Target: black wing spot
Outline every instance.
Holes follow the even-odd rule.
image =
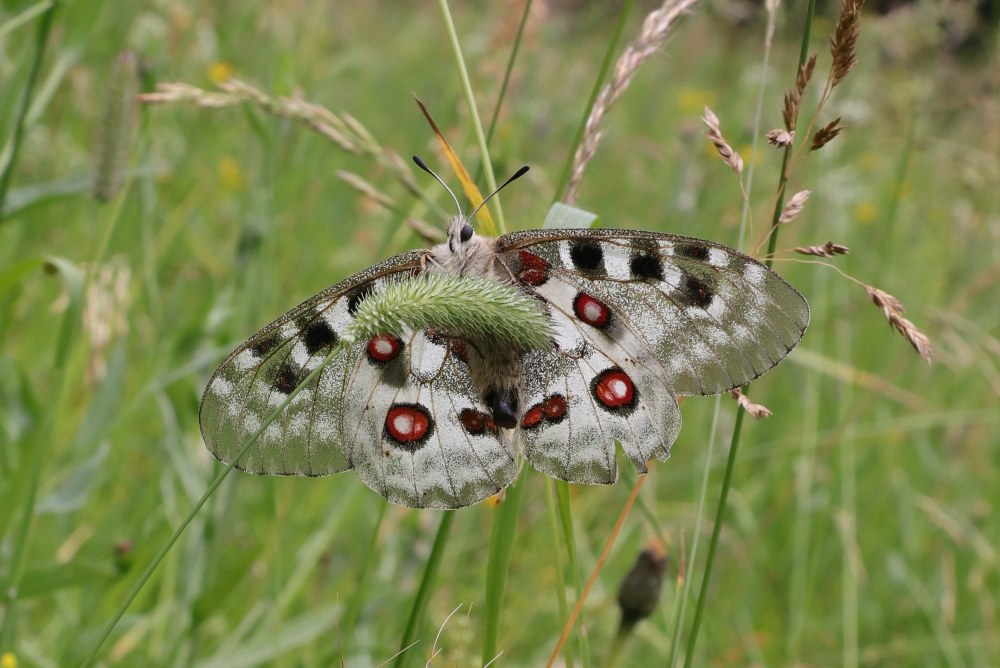
[[[351,316],[354,316],[359,306],[374,290],[374,284],[370,282],[361,285],[355,288],[348,293],[348,311]]]
[[[570,243],[570,258],[575,268],[581,271],[589,273],[597,273],[603,270],[603,249],[599,243],[593,240],[586,239],[584,240],[575,240]]]
[[[254,342],[249,348],[252,354],[256,357],[261,358],[266,356],[278,346],[281,340],[277,333],[272,332]]]
[[[681,257],[699,261],[707,261],[710,253],[710,249],[707,245],[696,243],[684,243],[675,245],[675,255]]]
[[[291,394],[295,389],[300,381],[301,370],[287,360],[279,368],[274,381],[274,389],[286,395]]]
[[[302,331],[302,339],[310,356],[323,351],[328,351],[334,347],[338,341],[337,335],[326,320],[320,317],[307,324]]]
[[[664,280],[663,268],[659,257],[651,254],[643,253],[641,254],[633,254],[630,259],[630,269],[633,277],[639,279],[660,280]]]
[[[687,273],[683,278],[680,285],[680,290],[683,301],[690,305],[702,308],[707,308],[712,302],[714,298],[714,291],[707,283]]]

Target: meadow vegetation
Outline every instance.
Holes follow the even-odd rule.
[[[812,191],[800,212],[781,227],[773,264],[812,304],[812,324],[798,350],[746,392],[774,416],[744,421],[731,397],[684,399],[684,427],[668,462],[653,466],[617,535],[613,530],[637,480],[626,460],[616,487],[561,487],[530,469],[517,486],[521,507],[509,520],[509,571],[501,594],[487,592],[487,564],[502,556],[491,539],[504,506],[488,503],[448,513],[391,507],[350,474],[318,479],[229,476],[209,497],[101,645],[100,639],[141,575],[221,469],[201,443],[197,406],[208,378],[226,353],[271,319],[343,277],[436,235],[453,208],[447,194],[399,157],[419,153],[450,182],[457,183],[412,97],[420,97],[474,176],[482,157],[442,14],[432,3],[201,3],[188,0],[38,2],[15,0],[0,8],[0,408],[0,665],[228,666],[468,665],[502,652],[496,665],[540,665],[548,659],[609,536],[617,536],[559,658],[566,665],[652,665],[686,656],[735,422],[741,433],[691,665],[996,665],[1000,658],[1000,485],[1000,308],[1000,160],[1000,61],[989,36],[974,49],[952,49],[928,1],[886,15],[864,14],[854,70],[835,88],[812,129],[840,120],[845,130],[795,163],[785,194]],[[727,2],[703,2],[677,21],[607,111],[574,204],[599,215],[599,225],[676,232],[765,253],[783,155],[763,134],[783,125],[784,93],[795,89],[806,2],[779,6],[769,50],[765,10],[735,19]],[[488,144],[497,181],[527,163],[532,170],[502,194],[507,230],[539,227],[560,188],[623,4],[535,1]],[[522,16],[523,3],[456,3],[450,7],[482,123],[489,128]],[[619,642],[618,586],[649,542],[665,572],[660,606]],[[282,113],[263,102],[208,108],[186,103],[137,105],[132,94],[173,80],[215,95],[236,79],[302,113]],[[839,9],[830,2],[814,18],[809,52],[818,54],[815,78],[801,93],[801,123],[808,123],[823,91]],[[744,160],[739,177],[705,134],[705,106],[719,118],[720,140]],[[650,4],[640,1],[626,18],[610,62],[639,34]],[[828,258],[793,253],[831,240],[851,253]],[[914,351],[916,331],[934,344],[931,366]],[[315,132],[326,122],[344,135]]]

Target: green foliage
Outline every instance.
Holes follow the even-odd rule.
[[[144,82],[180,80],[208,89],[229,70],[275,97],[301,95],[362,123],[381,147],[443,165],[410,93],[420,95],[469,166],[480,154],[440,12],[412,4],[302,2],[267,10],[256,3],[113,3],[79,0],[60,4],[46,33],[41,22],[49,2],[6,2],[0,12],[0,165],[10,164],[0,235],[0,643],[23,666],[80,664],[133,587],[221,469],[200,443],[196,408],[208,377],[225,354],[259,327],[309,295],[374,262],[422,243],[406,220],[442,223],[443,214],[369,158],[346,152],[300,125],[250,108],[142,107],[123,169],[124,189],[107,205],[90,199],[102,123],[119,51],[134,50]],[[788,191],[813,190],[805,212],[782,229],[775,268],[810,299],[814,321],[800,349],[749,392],[776,414],[766,421],[745,420],[693,663],[697,665],[993,665],[998,654],[997,475],[1000,310],[996,309],[997,110],[983,76],[995,69],[995,50],[971,68],[946,55],[949,36],[918,12],[863,17],[857,67],[837,88],[816,128],[842,115],[845,133],[797,165]],[[529,469],[521,475],[517,512],[484,504],[454,513],[439,551],[440,514],[388,507],[350,475],[314,480],[229,476],[181,533],[98,654],[102,665],[379,665],[396,654],[413,618],[411,664],[464,665],[501,651],[500,665],[540,665],[546,660],[629,492],[627,480],[614,487],[556,486]],[[743,202],[735,179],[700,133],[698,118],[708,103],[754,176],[747,239],[756,240],[771,219],[782,156],[763,144],[751,155],[751,133],[781,126],[782,94],[794,85],[803,9],[786,2],[768,65],[762,68],[763,19],[734,24],[704,6],[687,15],[607,115],[602,141],[581,185],[579,207],[599,214],[603,227],[639,227],[737,243]],[[727,453],[735,415],[733,402],[693,397],[683,402],[685,425],[670,462],[655,465],[584,610],[586,633],[571,636],[572,665],[602,664],[615,638],[617,586],[650,535],[663,536],[670,556],[662,604],[623,647],[620,665],[655,665],[670,653],[675,626],[684,657],[712,526]],[[528,22],[489,149],[496,175],[528,163],[533,170],[501,194],[509,230],[540,227],[575,148],[574,138],[617,25],[606,3],[572,3]],[[481,110],[494,104],[520,16],[506,4],[452,3],[453,19]],[[851,247],[835,266],[898,297],[937,346],[934,366],[923,365],[858,287],[823,267],[790,262],[781,249],[829,240]],[[394,203],[388,208],[336,177],[339,170],[358,174]],[[822,69],[835,16],[817,17],[812,43]],[[637,7],[623,26],[617,53],[640,29],[644,9]],[[760,128],[752,122],[762,70],[767,75]],[[449,212],[445,193],[427,190]]]

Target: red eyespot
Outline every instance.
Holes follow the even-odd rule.
[[[522,418],[521,427],[525,429],[529,429],[538,426],[542,421],[544,416],[543,407],[540,405],[535,405],[525,412]]]
[[[565,416],[567,408],[566,400],[561,394],[556,394],[547,398],[544,405],[544,409],[545,417],[552,421],[556,421],[560,420]]]
[[[606,328],[610,322],[611,313],[608,307],[602,302],[596,298],[585,293],[579,293],[574,300],[573,306],[575,314],[581,321],[594,327],[600,329]]]
[[[389,336],[377,335],[368,341],[367,349],[367,353],[370,360],[376,363],[385,363],[391,361],[399,354],[403,347],[403,343],[398,338]]]
[[[462,362],[468,363],[468,353],[464,341],[457,339],[451,339],[450,344],[451,352]]]
[[[532,286],[539,286],[545,283],[549,277],[549,270],[551,266],[549,262],[539,256],[524,250],[518,252],[521,265],[521,269],[517,277],[523,282]]]
[[[418,404],[396,404],[389,408],[385,421],[385,429],[390,438],[401,445],[414,447],[419,445],[432,433],[433,423],[429,413],[426,408]]]
[[[635,386],[631,378],[621,369],[613,368],[605,371],[596,376],[592,384],[592,393],[599,402],[608,409],[619,409],[631,407],[635,401]]]
[[[497,433],[497,428],[493,422],[492,417],[485,413],[471,408],[466,408],[461,411],[459,415],[460,420],[465,430],[471,435],[479,435],[488,431],[493,433]]]

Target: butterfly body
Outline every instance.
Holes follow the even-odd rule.
[[[513,347],[507,342],[491,337],[470,337],[461,332],[457,339],[466,349],[466,359],[472,379],[490,413],[495,426],[510,430],[516,426],[523,356],[528,351]],[[452,219],[448,229],[448,241],[430,249],[427,264],[431,270],[438,270],[460,275],[473,275],[504,283],[512,283],[513,277],[497,256],[496,239],[473,234],[471,225],[466,218],[459,216]]]
[[[201,408],[202,433],[209,448],[222,462],[234,460],[242,444],[333,349],[331,362],[303,388],[236,465],[250,473],[324,475],[353,468],[365,484],[395,503],[413,507],[452,508],[472,504],[502,490],[515,478],[519,452],[539,471],[573,482],[609,484],[617,480],[616,441],[641,473],[650,458],[666,459],[682,424],[676,397],[681,394],[716,394],[744,385],[777,364],[800,341],[810,314],[804,298],[763,264],[725,246],[693,238],[629,230],[539,230],[511,233],[495,239],[475,235],[467,219],[458,217],[449,226],[448,241],[434,248],[397,255],[325,290],[262,329],[226,359],[208,384]],[[418,279],[424,272],[447,272],[512,284],[535,299],[552,325],[551,345],[526,351],[500,338],[459,332],[406,329],[400,337],[377,335],[369,341],[335,348],[361,303],[393,281]]]

